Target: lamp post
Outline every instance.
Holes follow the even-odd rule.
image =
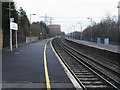
[[[31,41],[31,16],[33,15],[37,15],[35,14],[30,14],[30,43]]]
[[[7,8],[9,11],[9,19],[11,23],[11,11],[13,11],[13,9],[11,9],[11,2],[9,2],[9,8]],[[10,28],[10,49],[12,53],[12,30]]]
[[[74,27],[74,31],[75,31],[75,27],[76,26],[72,25]],[[72,36],[74,39],[73,33],[72,31]]]
[[[6,9],[9,10],[9,15],[10,27],[10,46],[11,54],[13,49],[12,42],[12,29],[17,31],[15,31],[16,37],[16,48],[18,48],[17,39],[17,33],[18,27],[16,23],[14,24],[13,24],[14,18],[11,18],[11,11],[15,10],[11,8],[11,2],[9,0],[9,8]],[[14,29],[12,28],[13,26],[14,25]]]
[[[81,28],[81,31],[80,40],[82,40],[82,23],[80,22],[77,23],[80,24]]]
[[[93,34],[92,29],[92,18],[88,18],[86,19],[90,19],[91,25],[91,43],[93,39],[92,36],[92,32]]]

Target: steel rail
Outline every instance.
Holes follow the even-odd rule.
[[[69,50],[65,48],[68,48],[67,45],[65,45],[65,43],[62,42],[61,44],[60,43],[59,44],[63,50],[67,53],[72,57],[77,60],[77,61],[89,69],[88,69],[94,73],[98,76],[103,79],[102,80],[104,80],[107,83],[116,89],[120,89],[114,85],[110,82],[107,79],[103,78],[101,75],[98,74],[96,71],[93,70],[93,67],[91,65],[86,65],[86,63],[82,61],[80,61],[80,58],[77,57],[77,56],[74,55],[74,52],[71,52],[70,49],[72,49],[72,47],[69,46]],[[82,85],[83,88],[86,90],[85,86],[78,79],[77,81],[79,81],[79,83]],[[70,67],[67,65],[67,67],[69,67],[69,69],[74,75],[75,76],[74,72],[72,70],[70,70]],[[62,56],[60,56],[60,54],[59,55],[61,58]],[[57,51],[57,53],[60,53]],[[62,59],[63,60],[63,58]],[[54,47],[55,48],[55,47]],[[65,61],[64,61],[65,62]],[[66,63],[65,64],[66,64]],[[92,68],[91,68],[92,67]]]
[[[79,61],[80,58],[74,54],[74,51],[73,53],[70,51],[69,50],[71,49],[76,52],[78,52],[76,53],[80,52],[71,47],[67,45],[63,42],[61,43],[65,46],[62,46],[62,47],[66,46],[66,48],[64,48],[65,51],[67,47],[68,48],[70,48],[66,50],[69,52],[69,54],[70,54],[74,57],[76,57],[76,60],[81,63],[80,59]],[[116,82],[118,86],[118,83],[120,86],[120,83],[112,78],[113,77],[110,77],[106,74],[97,69],[88,63],[87,63],[82,60],[84,62],[82,64],[86,63],[87,64],[93,68],[94,68],[99,71],[99,72],[103,74],[111,79],[112,79],[112,81]],[[119,88],[115,85],[100,75],[96,73],[98,72],[93,71],[93,69],[90,70],[92,71],[102,78],[104,80],[110,84],[112,86],[117,89],[120,89],[120,88]],[[90,59],[91,61],[91,58],[87,57],[86,56],[85,54],[86,59],[87,58]],[[85,65],[85,66],[89,68],[89,67]],[[80,53],[79,53],[80,55],[82,54]],[[83,54],[81,55],[84,56]]]

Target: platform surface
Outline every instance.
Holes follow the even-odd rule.
[[[112,51],[110,52],[120,53],[120,46],[119,45],[105,44],[96,43],[88,41],[80,40],[78,40],[71,38],[66,37],[66,39],[79,43],[85,45],[92,47],[98,48],[103,50]]]
[[[34,43],[19,47],[20,48],[14,49],[12,53],[8,50],[5,50],[1,53],[3,54],[2,63],[2,70],[3,79],[2,77],[3,84],[3,88],[46,88],[45,72],[44,65],[44,48],[47,40],[42,40],[44,41],[41,41]],[[50,80],[51,88],[74,88],[74,87],[67,75],[64,69],[58,60],[53,51],[50,45],[50,43],[49,41],[46,47],[46,54],[48,70]]]

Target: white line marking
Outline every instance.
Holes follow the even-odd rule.
[[[54,49],[52,45],[52,41],[51,39],[50,44],[51,46],[53,51],[61,64],[63,67],[66,73],[70,79],[76,89],[77,90],[82,90],[82,87],[80,85],[71,73],[63,62],[58,55]]]

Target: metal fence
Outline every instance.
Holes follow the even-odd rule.
[[[120,41],[116,38],[109,38],[109,43],[115,45],[120,45]],[[91,39],[88,37],[84,37],[83,40],[87,41],[91,41]],[[97,44],[97,38],[95,37],[93,38],[92,38],[92,42],[96,42]],[[101,39],[101,43],[104,44],[105,40],[105,38],[99,38]]]
[[[117,38],[109,38],[109,43],[112,44],[116,45],[120,45],[120,40]],[[91,37],[82,37],[82,40],[89,41],[91,41]],[[92,42],[98,43],[97,42],[97,38],[99,37],[92,37]],[[70,36],[70,37],[75,39],[80,40],[80,36]],[[100,43],[104,44],[105,42],[105,38],[101,38],[100,36],[100,41],[101,39]],[[69,37],[69,36],[68,35],[68,37]]]
[[[10,47],[10,37],[8,36],[3,36],[3,48]],[[24,36],[18,36],[17,38],[18,40],[18,44],[21,43],[26,42],[26,37]],[[12,44],[15,45],[16,43],[16,37],[13,36],[12,41],[13,39]]]

